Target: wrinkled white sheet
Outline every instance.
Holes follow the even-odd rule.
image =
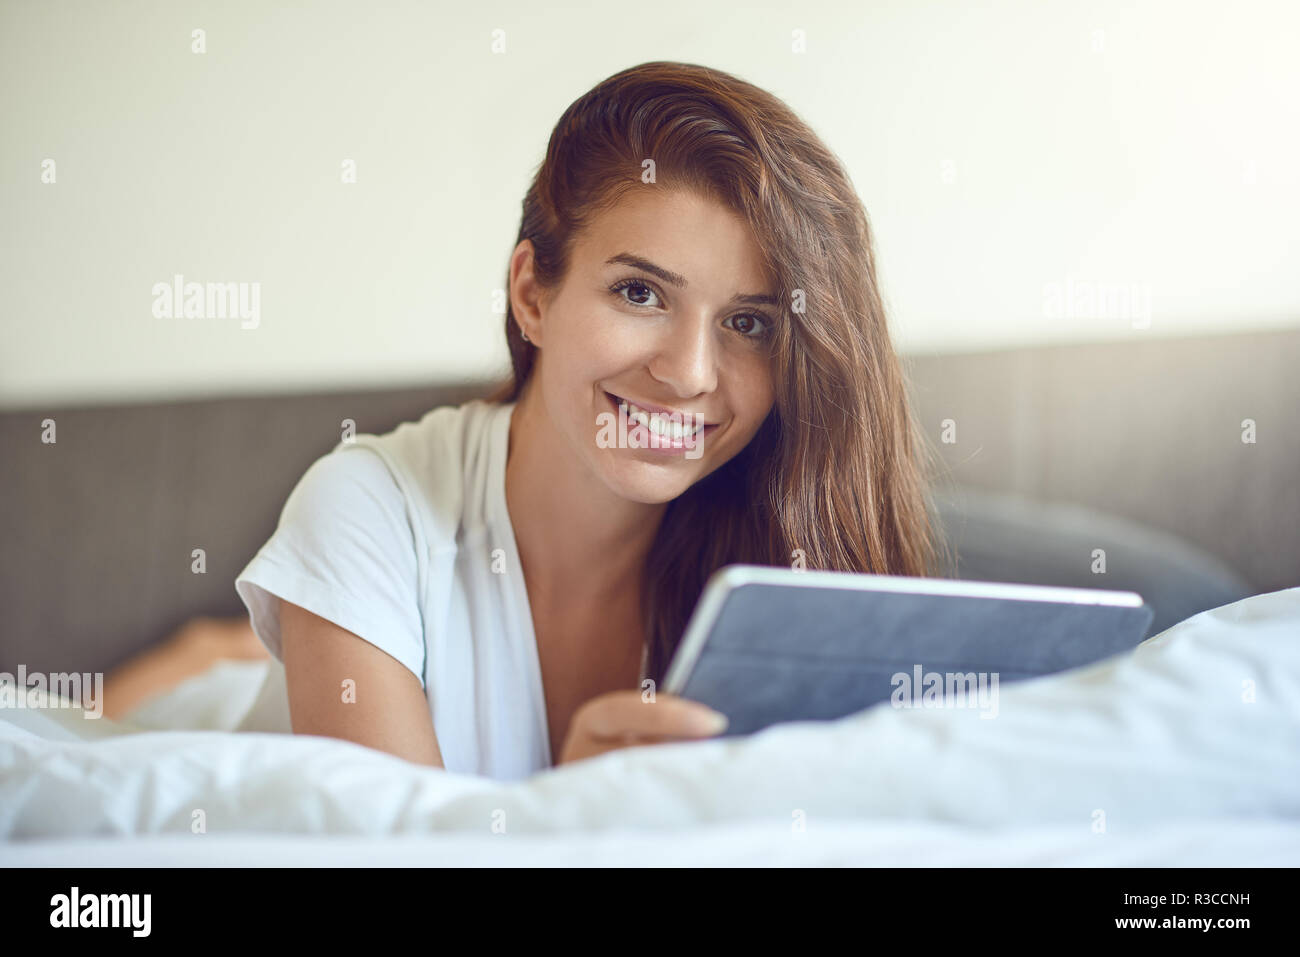
[[[215,731],[142,731],[61,709],[0,711],[0,838],[25,842],[0,846],[0,859],[16,860],[65,847],[119,864],[218,856],[265,843],[249,862],[284,862],[284,854],[365,856],[364,847],[429,856],[426,862],[617,863],[619,854],[703,863],[967,863],[1300,864],[1300,588],[1254,597],[1196,616],[1145,642],[1134,652],[1072,672],[1002,687],[996,719],[965,710],[895,710],[887,703],[834,723],[785,725],[745,738],[624,750],[508,784],[427,769],[337,739]],[[233,694],[250,683],[247,664],[216,669],[140,712],[195,718],[205,695]],[[213,722],[233,721],[239,708],[207,708]],[[201,816],[207,833],[190,833]]]
[[[41,840],[0,844],[0,859],[8,866],[112,867],[123,866],[520,866],[739,866],[1078,866],[1180,866],[1185,867],[1294,866],[1300,858],[1300,826],[1262,820],[1180,819],[1128,836],[1099,834],[1073,826],[986,829],[921,821],[811,821],[801,834],[782,822],[717,824],[653,831],[620,829],[594,832],[486,835],[462,832],[427,835],[374,837],[252,834],[156,835],[128,838]]]

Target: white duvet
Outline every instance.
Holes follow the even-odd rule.
[[[1133,652],[1072,672],[1001,687],[996,719],[963,709],[894,709],[888,702],[838,722],[788,724],[745,738],[629,749],[508,784],[430,769],[335,739],[213,730],[139,730],[144,727],[235,727],[265,664],[227,663],[134,712],[133,725],[84,719],[76,709],[0,710],[0,861],[12,864],[302,863],[415,864],[1119,864],[1300,865],[1300,587],[1204,612],[1144,642]]]

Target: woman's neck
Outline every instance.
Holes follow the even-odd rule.
[[[639,587],[648,554],[667,505],[632,502],[615,494],[570,451],[541,407],[535,391],[526,389],[516,406],[510,424],[505,484],[507,506],[531,598],[552,608],[614,601]]]

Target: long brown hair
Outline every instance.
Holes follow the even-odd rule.
[[[658,61],[635,66],[608,78],[570,105],[553,129],[545,157],[525,196],[517,241],[531,240],[538,283],[549,289],[562,283],[575,237],[596,212],[609,208],[629,189],[690,189],[724,204],[749,223],[778,286],[780,313],[771,344],[775,406],[750,443],[734,457],[668,504],[643,576],[642,608],[647,610],[647,675],[659,683],[708,576],[720,567],[735,562],[918,576],[933,574],[937,547],[924,474],[931,458],[912,418],[902,368],[892,345],[876,280],[871,234],[864,208],[840,162],[805,124],[777,97],[732,75],[698,65]],[[516,401],[531,373],[537,349],[523,339],[510,307],[504,320],[513,376],[489,397],[491,401]],[[654,160],[654,182],[643,182],[644,160]]]

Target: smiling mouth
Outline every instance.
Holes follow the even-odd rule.
[[[688,414],[679,413],[671,414],[650,411],[641,409],[625,398],[606,392],[606,396],[616,410],[621,412],[621,407],[626,407],[629,424],[640,426],[668,441],[674,442],[698,439],[718,429],[717,423],[703,424],[693,428],[689,424],[693,417]]]

